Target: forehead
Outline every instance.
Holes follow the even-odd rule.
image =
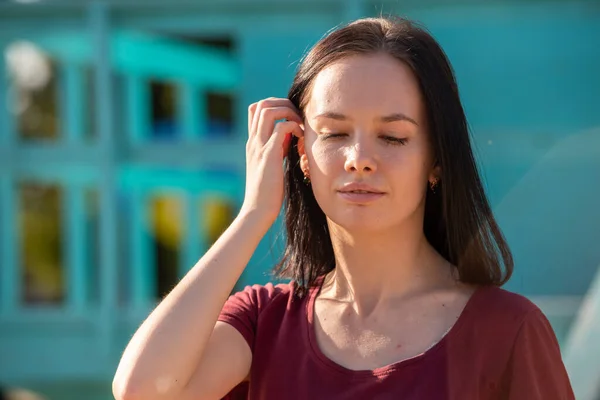
[[[421,95],[417,81],[412,71],[406,64],[385,54],[366,55],[352,56],[336,61],[325,68],[315,77],[305,111],[307,117],[327,111],[356,114],[388,114],[396,112],[401,112],[416,119],[421,116],[422,102]]]

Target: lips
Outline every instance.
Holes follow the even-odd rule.
[[[373,187],[367,184],[361,183],[351,183],[343,186],[339,191],[345,193],[355,193],[364,194],[368,193],[377,194],[384,194],[384,192]]]
[[[338,193],[345,201],[356,204],[367,204],[382,198],[386,193],[366,184],[360,183],[351,183],[343,186],[338,192]]]

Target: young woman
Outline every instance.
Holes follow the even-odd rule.
[[[307,55],[300,66],[287,99],[270,98],[249,106],[246,196],[239,215],[224,234],[142,324],[126,348],[112,385],[117,400],[220,399],[246,380],[249,399],[503,399],[542,400],[574,398],[553,331],[543,313],[527,299],[499,288],[512,275],[512,256],[493,217],[473,159],[467,124],[450,64],[436,41],[424,30],[408,20],[361,19],[325,36]],[[227,298],[263,235],[277,217],[285,197],[287,244],[283,260],[276,269],[280,276],[292,278],[289,284],[254,286]]]

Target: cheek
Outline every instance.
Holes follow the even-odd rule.
[[[339,147],[333,146],[317,139],[311,144],[309,149],[307,149],[307,153],[309,160],[309,165],[311,169],[311,174],[314,170],[314,173],[328,174],[333,171],[340,168],[340,165],[343,166],[343,150]]]
[[[404,202],[413,203],[419,202],[421,198],[425,193],[429,171],[425,164],[422,156],[418,155],[410,155],[406,154],[403,158],[394,160],[394,167],[387,170],[393,171],[390,177],[395,188],[394,192],[400,196]]]
[[[395,166],[397,170],[400,170],[407,174],[420,178],[427,168],[428,158],[426,149],[421,143],[413,143],[415,144],[409,145],[383,152],[381,158],[383,163],[387,165]]]

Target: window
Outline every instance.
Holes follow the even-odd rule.
[[[208,120],[207,133],[209,137],[218,137],[229,136],[233,133],[234,125],[234,121],[233,117],[234,111],[234,100],[232,94],[227,93],[206,92],[207,102],[206,100]]]
[[[173,196],[166,196],[162,195],[153,198],[150,203],[151,240],[156,270],[156,297],[161,298],[168,294],[178,281],[178,275],[181,253],[180,249],[182,241],[183,221],[183,213],[184,213],[182,201],[178,198]]]
[[[25,141],[36,140],[58,140],[61,122],[59,118],[57,64],[52,59],[33,43],[22,41],[10,43],[6,50],[7,69],[9,77],[10,95],[9,106],[16,120],[16,127],[19,138]]]
[[[28,182],[18,185],[19,208],[18,217],[18,229],[20,240],[21,277],[22,281],[22,302],[27,305],[44,304],[59,304],[63,302],[65,294],[64,263],[62,248],[62,232],[63,212],[61,208],[63,192],[59,186]]]
[[[167,82],[151,81],[150,86],[151,116],[151,138],[157,140],[172,140],[177,138],[180,134],[180,128],[177,116],[178,100],[178,91],[175,85]]]

